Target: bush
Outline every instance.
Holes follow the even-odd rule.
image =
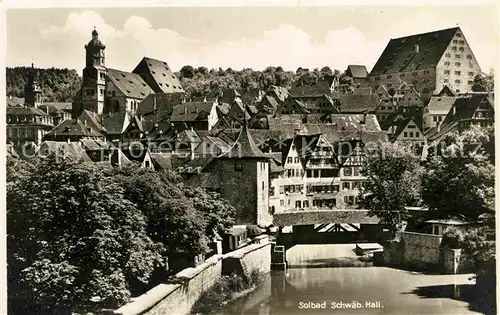
[[[461,230],[454,228],[449,228],[444,231],[444,232],[441,244],[441,246],[446,247],[448,247],[454,249],[461,248],[464,238],[464,234]]]

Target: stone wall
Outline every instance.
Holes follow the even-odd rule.
[[[247,276],[254,270],[258,270],[261,272],[269,272],[271,263],[271,246],[267,234],[254,239],[254,243],[232,252],[222,255],[215,255],[210,258],[195,268],[187,268],[177,274],[174,280],[166,284],[160,284],[144,294],[138,297],[133,299],[133,301],[114,311],[113,314],[126,315],[133,315],[188,314],[193,306],[203,293],[211,288],[221,277],[224,274],[244,271]]]
[[[399,237],[401,242],[404,242],[404,264],[409,267],[425,268],[428,267],[438,267],[440,260],[440,247],[442,236],[438,235],[409,232],[399,232]]]

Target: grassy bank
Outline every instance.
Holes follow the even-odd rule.
[[[262,281],[264,274],[254,270],[250,274],[248,277],[244,277],[238,274],[233,274],[228,276],[224,276],[208,291],[202,294],[198,301],[196,302],[191,311],[192,314],[210,314],[215,313],[221,309],[225,304],[251,291]]]

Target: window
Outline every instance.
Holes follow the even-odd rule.
[[[104,93],[104,89],[100,89],[100,95],[103,95]]]
[[[265,184],[263,180],[262,183],[261,187],[262,185],[262,190],[266,189],[265,188]]]
[[[461,59],[461,55],[460,54],[456,54],[455,57],[457,59]]]
[[[280,206],[283,207],[284,207],[284,200],[280,200]]]
[[[417,85],[418,84],[418,80],[413,80],[412,83],[413,85]]]
[[[451,57],[451,54],[450,53],[446,53],[445,56],[446,57]]]
[[[287,163],[293,163],[293,158],[292,157],[288,157],[287,159]]]
[[[414,129],[417,127],[414,125],[408,125],[407,127],[410,129]]]
[[[459,43],[460,44],[462,45],[466,43],[465,42],[464,40],[460,40]]]
[[[457,33],[455,36],[458,38],[462,37],[461,36],[461,33]]]
[[[423,83],[429,83],[429,79],[425,79],[424,81],[423,79]]]
[[[116,95],[116,91],[112,91],[112,96],[115,97]]]
[[[452,51],[457,51],[457,47],[455,46],[453,46],[452,49]]]
[[[409,137],[412,138],[413,138],[413,132],[409,132]]]
[[[461,72],[459,71],[455,71],[455,75],[460,76],[461,74]]]
[[[350,188],[350,183],[348,182],[343,182],[342,185],[342,189],[345,190],[349,190]]]
[[[460,62],[457,62],[456,61],[455,66],[460,67],[461,65],[461,63]]]
[[[460,84],[460,80],[455,80],[455,82],[454,80],[455,84]],[[457,91],[458,93],[458,90]]]
[[[241,160],[237,160],[236,162],[235,160],[235,170],[238,171],[242,171],[242,162]]]
[[[468,83],[469,85],[473,85],[474,83],[474,82],[469,80]]]
[[[391,79],[392,77],[392,75],[387,75],[386,77],[387,79]]]
[[[458,44],[458,40],[453,40],[454,45],[455,44]]]
[[[381,110],[385,110],[385,106],[381,106]]]
[[[301,201],[296,201],[295,204],[295,208],[301,208]]]
[[[444,62],[445,67],[446,66],[449,66],[450,64],[450,62]]]
[[[405,74],[403,73],[401,74],[400,75],[401,78],[405,77]]]
[[[309,201],[308,200],[304,200],[303,203],[303,208],[309,208]]]
[[[352,169],[348,167],[344,168],[343,173],[344,171],[344,176],[352,176]]]
[[[464,51],[464,47],[459,47],[459,51],[463,52]]]
[[[408,137],[408,133],[406,132],[404,132],[403,135],[404,138],[407,138]]]
[[[314,178],[319,178],[320,176],[319,170],[314,170],[313,173]]]
[[[413,71],[412,76],[417,76],[419,74],[416,72],[414,72]]]
[[[299,163],[299,158],[297,157],[294,158],[294,163]]]
[[[470,60],[472,59],[472,55],[467,55],[467,57],[466,58]]]
[[[433,121],[436,122],[438,117],[434,116],[433,117]]]
[[[388,106],[387,108],[388,110],[392,110],[392,106]]]
[[[474,76],[474,73],[472,72],[468,72],[468,76]]]
[[[448,79],[444,79],[443,81],[444,83],[448,83],[450,81]]]

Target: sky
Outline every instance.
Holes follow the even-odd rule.
[[[178,70],[184,65],[230,68],[236,69],[249,68],[260,70],[268,66],[281,66],[287,70],[295,70],[299,67],[310,68],[328,66],[334,69],[345,70],[348,64],[362,64],[371,69],[390,39],[435,30],[460,26],[484,73],[495,66],[499,43],[498,11],[493,6],[484,4],[463,6],[410,6],[406,5],[352,6],[332,6],[230,7],[84,8],[7,9],[7,43],[6,60],[7,66],[20,66],[35,63],[36,67],[72,68],[81,72],[85,65],[85,53],[84,46],[90,39],[93,26],[98,30],[100,39],[106,46],[106,67],[132,71],[143,56],[159,59],[167,62],[173,70]]]

